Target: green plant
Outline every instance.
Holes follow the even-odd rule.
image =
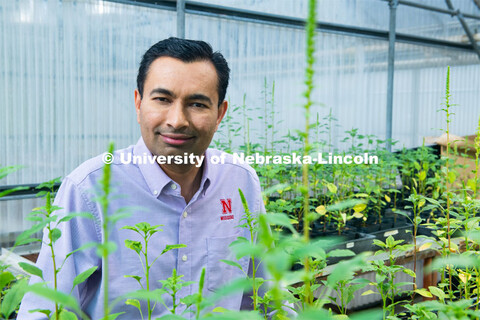
[[[15,246],[22,245],[33,242],[41,242],[50,249],[50,253],[52,262],[53,288],[49,288],[40,283],[28,287],[27,290],[32,292],[38,295],[43,296],[53,301],[55,305],[54,312],[46,309],[38,310],[31,310],[46,314],[50,319],[62,319],[62,317],[76,317],[73,313],[65,309],[67,307],[73,309],[84,317],[86,317],[85,313],[80,312],[80,308],[77,302],[66,294],[58,291],[58,276],[69,254],[63,262],[58,261],[55,252],[55,244],[60,238],[62,234],[59,225],[76,217],[94,218],[86,213],[71,213],[60,217],[56,212],[62,208],[53,205],[53,199],[54,185],[59,182],[59,178],[57,178],[41,184],[36,189],[47,189],[36,194],[40,197],[45,197],[45,206],[34,209],[29,215],[27,219],[36,223],[31,228],[23,232],[16,240]],[[42,270],[32,264],[20,262],[20,267],[31,275],[37,276],[45,282]],[[98,267],[93,267],[78,275],[74,280],[72,285],[71,292],[79,284],[85,281]],[[33,236],[44,228],[47,233],[43,240]]]
[[[8,270],[9,265],[4,264],[0,260],[0,314],[3,318],[8,319],[13,315],[18,308],[25,292],[26,292],[27,280],[22,277],[15,277],[13,273]],[[0,167],[0,180],[4,178],[9,174],[20,168],[18,166]],[[0,192],[0,197],[3,197],[16,191],[23,189],[23,187],[19,187],[15,188],[11,188]]]
[[[171,250],[185,247],[187,246],[183,244],[167,245],[160,255],[150,262],[149,263],[148,246],[152,236],[158,232],[163,231],[160,227],[163,225],[158,225],[152,226],[148,223],[144,222],[140,222],[132,226],[124,226],[122,229],[130,230],[135,232],[142,238],[143,242],[133,240],[125,239],[125,246],[130,249],[136,252],[139,257],[144,274],[145,280],[145,287],[141,281],[144,277],[137,275],[125,275],[125,277],[129,277],[134,279],[139,283],[140,287],[150,293],[150,270],[155,262],[164,254]],[[147,298],[148,318],[150,320],[155,306],[151,306],[151,300]],[[139,301],[127,300],[128,304],[136,306],[140,312],[141,317],[143,317]],[[171,288],[175,289],[172,282],[177,280],[176,272],[174,268],[174,274],[172,273]],[[176,307],[174,304],[174,309],[172,313],[174,313]]]
[[[383,308],[383,319],[386,319],[395,315],[395,311],[394,307],[403,301],[395,301],[395,298],[400,292],[405,291],[402,287],[411,283],[408,282],[404,283],[396,283],[395,280],[396,276],[400,271],[410,276],[415,279],[416,275],[413,271],[403,266],[396,264],[397,254],[400,252],[405,252],[410,249],[411,245],[403,244],[404,240],[396,240],[391,235],[383,242],[374,238],[374,244],[382,248],[382,249],[376,252],[376,255],[382,254],[386,254],[388,262],[388,264],[385,263],[383,259],[375,260],[371,261],[371,266],[366,269],[376,272],[376,282],[371,282],[370,285],[374,286],[377,290],[377,292],[370,290],[363,293],[363,295],[372,294],[376,293],[381,295]]]
[[[171,313],[174,314],[176,313],[176,309],[181,301],[177,299],[177,294],[181,288],[189,286],[195,282],[191,281],[187,281],[187,282],[182,279],[183,275],[178,275],[175,268],[172,271],[172,276],[165,280],[157,280],[162,284],[162,288],[165,293],[171,296],[172,300],[172,307],[170,310]],[[165,306],[167,309],[169,307]]]
[[[310,108],[313,103],[312,98],[311,98],[314,86],[313,78],[314,74],[313,64],[314,66],[315,40],[314,42],[316,23],[316,0],[310,0],[306,27],[306,58],[305,81],[306,90],[304,95],[306,98],[306,102],[304,106],[305,120],[305,131],[299,135],[303,138],[304,150],[304,155],[307,156],[310,152],[312,148],[309,142],[310,120]],[[304,199],[303,204],[303,225],[304,239],[305,243],[308,243],[310,238],[309,227],[312,217],[310,213],[309,202],[309,192],[310,188],[309,183],[309,165],[305,162],[302,166],[302,184],[300,191]],[[305,275],[304,281],[305,283],[305,294],[307,304],[312,305],[313,303],[313,295],[311,291],[311,286],[313,282],[310,272],[310,260],[307,256],[304,261]]]
[[[328,297],[332,303],[336,304],[341,314],[346,315],[347,313],[347,305],[352,301],[355,296],[355,293],[369,284],[369,281],[365,279],[354,279],[351,273],[350,277],[334,282],[331,281],[332,285],[332,289],[336,292],[337,296],[330,296]],[[328,281],[324,281],[325,286],[329,284]]]
[[[446,118],[446,126],[447,144],[446,153],[447,161],[445,166],[446,188],[445,192],[446,202],[446,223],[447,229],[448,251],[449,255],[451,251],[451,234],[450,230],[451,226],[450,215],[451,196],[449,184],[454,182],[455,178],[455,173],[452,171],[450,171],[449,159],[450,153],[450,125],[452,113],[450,109],[453,106],[450,102],[450,68],[448,65],[447,69],[444,108],[441,110],[445,112]],[[450,269],[448,270],[449,280],[449,288],[452,292],[452,274]]]

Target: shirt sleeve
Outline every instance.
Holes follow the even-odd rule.
[[[55,212],[59,217],[57,221],[62,217],[72,213],[85,212],[92,214],[96,219],[90,219],[83,217],[75,217],[69,221],[60,223],[57,227],[61,232],[61,236],[54,246],[55,261],[57,270],[62,267],[57,276],[57,286],[58,290],[75,297],[83,309],[92,298],[94,291],[92,286],[97,286],[99,281],[95,283],[90,279],[78,285],[72,290],[73,281],[76,276],[94,266],[98,267],[96,272],[100,272],[101,260],[97,255],[94,248],[78,251],[67,258],[67,255],[88,242],[100,242],[101,238],[97,221],[98,217],[96,205],[88,201],[87,195],[79,189],[77,185],[67,177],[63,182],[55,198],[54,205],[62,208]],[[33,320],[40,319],[47,319],[45,315],[39,312],[30,313],[29,310],[44,309],[54,310],[54,304],[50,301],[39,297],[31,293],[27,293],[22,301],[17,319]],[[44,229],[42,246],[36,264],[43,272],[44,279],[49,287],[54,288],[54,278],[52,254],[48,242],[48,230]],[[43,281],[38,276],[31,276],[30,285]],[[52,226],[57,223],[53,221]]]

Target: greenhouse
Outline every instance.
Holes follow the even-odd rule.
[[[0,319],[480,319],[480,0],[0,0],[0,148]]]

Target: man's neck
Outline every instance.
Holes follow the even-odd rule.
[[[179,184],[181,188],[181,194],[184,198],[187,204],[188,204],[200,187],[203,171],[203,164],[201,167],[197,167],[194,165],[167,165],[165,164],[160,166],[162,169],[171,179]]]

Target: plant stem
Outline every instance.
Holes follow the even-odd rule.
[[[316,22],[316,0],[309,0],[309,6],[308,17],[306,27],[306,38],[307,42],[306,47],[306,59],[307,64],[305,72],[305,84],[307,88],[305,94],[307,100],[304,107],[305,113],[304,151],[304,156],[308,155],[310,151],[310,147],[308,138],[310,127],[309,119],[310,115],[310,108],[312,104],[313,79],[314,71],[313,67],[314,61],[315,44],[314,41]],[[302,164],[302,192],[304,200],[303,204],[304,208],[303,217],[304,240],[307,244],[310,238],[309,231],[309,179],[308,175],[309,171],[309,167],[307,163]],[[309,257],[306,257],[304,262],[306,275],[305,292],[306,300],[309,305],[313,304],[313,295],[311,291],[311,278],[309,274],[310,270]]]
[[[450,206],[449,183],[449,166],[450,138],[449,133],[450,113],[450,100],[449,102],[450,94],[450,68],[448,65],[447,69],[446,86],[446,94],[445,99],[446,121],[447,129],[446,127],[447,140],[447,144],[446,155],[447,159],[446,166],[446,174],[447,180],[446,186],[447,208],[446,212],[447,228],[448,250],[448,256],[451,252],[451,247],[450,224]],[[448,268],[449,272],[449,289],[452,293],[452,275],[451,268]]]
[[[108,248],[109,234],[109,227],[108,204],[108,199],[110,192],[111,168],[111,163],[105,165],[103,171],[103,176],[101,182],[102,193],[100,197],[100,201],[102,209],[102,216],[103,220],[102,227],[104,235],[102,246],[103,275],[103,279],[102,279],[104,290],[104,318],[105,320],[109,319],[109,289],[108,285],[109,281],[109,265],[108,258],[109,252]],[[110,143],[108,153],[113,154],[114,148],[113,143]]]
[[[150,267],[148,261],[148,243],[147,236],[144,238],[145,242],[145,251],[144,253],[146,270],[145,274],[146,280],[146,285],[147,291],[150,291],[149,280],[149,273]],[[147,299],[148,317],[149,320],[151,320],[152,311],[151,307],[151,303],[150,299]]]
[[[48,233],[49,237],[49,241],[48,245],[50,248],[52,260],[53,269],[54,281],[54,288],[56,292],[58,288],[57,272],[56,261],[55,257],[54,248],[53,249],[54,243],[52,237],[52,233],[53,231],[49,223],[47,226]],[[50,217],[53,211],[52,210],[51,193],[47,191],[46,196],[46,206],[45,206],[47,217]],[[55,319],[58,320],[59,318],[59,312],[60,312],[58,303],[56,301],[55,303]]]

